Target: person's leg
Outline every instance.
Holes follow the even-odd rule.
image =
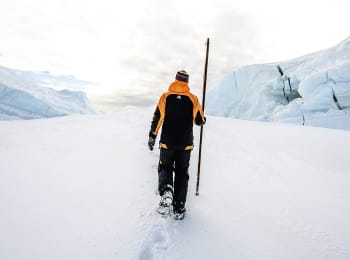
[[[175,163],[175,171],[174,192],[174,196],[173,201],[174,207],[183,208],[185,207],[188,186],[189,176],[188,171],[191,152],[190,150],[186,150],[182,151],[178,151],[176,152]]]
[[[166,149],[161,148],[160,151],[160,158],[158,168],[158,190],[161,197],[166,190],[171,190],[172,193],[173,191],[173,179],[174,151],[173,151]]]

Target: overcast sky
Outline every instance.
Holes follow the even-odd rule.
[[[111,109],[123,104],[138,105],[155,103],[160,95],[174,78],[177,69],[186,69],[190,74],[190,86],[194,92],[201,96],[206,37],[210,37],[211,41],[208,81],[208,89],[214,87],[229,72],[246,64],[276,62],[285,60],[330,47],[350,36],[350,0],[215,0],[211,1],[167,0],[25,0],[0,0],[0,65],[17,69],[34,70],[47,70],[57,74],[71,74],[78,78],[99,83],[86,89],[90,98],[99,109]]]

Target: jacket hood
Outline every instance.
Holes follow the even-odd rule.
[[[187,83],[185,82],[176,80],[172,83],[171,83],[169,87],[169,91],[177,93],[181,93],[188,92],[190,89]]]

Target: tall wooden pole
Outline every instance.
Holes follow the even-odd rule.
[[[208,37],[206,43],[206,54],[205,65],[204,74],[203,87],[202,106],[204,112],[205,104],[206,89],[207,77],[208,62],[209,50],[209,45],[210,41]],[[200,177],[201,159],[202,144],[203,132],[203,124],[200,129],[200,135],[199,150],[198,167],[197,176],[196,193],[197,197],[199,194],[199,187]]]

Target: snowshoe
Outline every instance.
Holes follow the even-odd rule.
[[[171,211],[173,196],[172,192],[169,190],[170,191],[165,191],[161,197],[161,199],[159,205],[158,210],[157,210],[160,215],[165,216],[169,215]]]
[[[186,210],[183,204],[184,203],[180,203],[177,205],[176,203],[174,206],[174,219],[177,220],[182,220],[185,216],[185,214]]]
[[[184,219],[185,215],[185,212],[174,212],[174,219],[176,220],[180,220]]]

